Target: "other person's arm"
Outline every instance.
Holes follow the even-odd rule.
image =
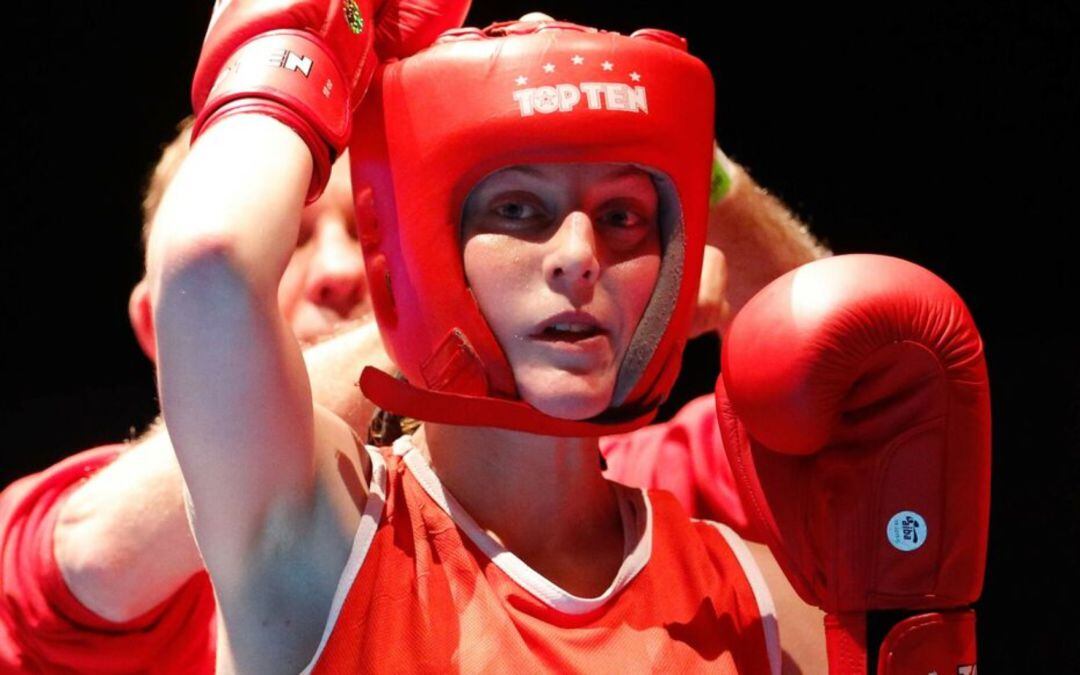
[[[110,622],[121,623],[138,617],[173,596],[204,565],[191,533],[183,500],[183,480],[165,426],[157,423],[153,429],[71,492],[61,504],[53,536],[57,567],[75,597],[91,612]],[[346,421],[363,437],[374,408],[360,393],[355,383],[363,366],[389,367],[376,327],[370,319],[302,352],[316,402]]]

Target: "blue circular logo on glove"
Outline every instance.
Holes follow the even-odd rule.
[[[917,513],[912,511],[900,511],[890,519],[886,529],[887,538],[892,546],[898,550],[906,552],[913,551],[921,547],[927,538],[927,528],[925,520]]]

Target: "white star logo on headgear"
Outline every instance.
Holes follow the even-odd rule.
[[[631,72],[629,75],[630,79],[635,82],[640,82],[641,78],[640,74],[636,72]]]
[[[571,62],[575,65],[582,65],[584,62],[584,58],[579,55],[575,55],[571,58]]]
[[[555,70],[555,65],[551,63],[548,63],[543,65],[543,71],[546,73],[553,73]]]
[[[528,83],[528,78],[523,75],[516,77],[515,82],[517,86],[523,86]]]
[[[609,61],[604,61],[601,65],[602,69],[605,71],[612,71],[613,69],[613,64]]]

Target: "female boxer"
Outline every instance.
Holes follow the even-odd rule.
[[[354,174],[375,187],[378,226],[361,230],[376,312],[385,340],[407,383],[370,370],[361,381],[366,395],[390,410],[426,421],[421,432],[381,451],[357,447],[348,426],[312,403],[306,373],[274,299],[312,173],[311,139],[268,115],[232,113],[207,126],[161,207],[149,251],[163,407],[187,483],[193,528],[215,585],[222,617],[219,670],[267,672],[307,670],[714,669],[733,672],[779,672],[779,648],[771,597],[752,558],[731,531],[688,520],[669,495],[633,491],[601,479],[595,436],[646,424],[671,385],[688,328],[703,246],[712,139],[712,79],[675,36],[654,30],[626,38],[573,26],[514,25],[454,34],[433,49],[384,69],[358,122],[352,146]]]

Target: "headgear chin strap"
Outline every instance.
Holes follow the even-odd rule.
[[[427,421],[514,429],[546,435],[585,436],[622,432],[648,424],[668,394],[678,372],[691,320],[701,268],[712,166],[713,82],[706,65],[686,52],[686,40],[666,31],[647,29],[625,36],[567,23],[512,22],[446,32],[429,50],[381,68],[355,120],[351,153],[353,184],[373,187],[375,218],[358,218],[374,309],[387,350],[407,379],[405,383],[368,367],[360,379],[363,394],[385,410]],[[465,200],[477,182],[495,171],[517,164],[632,163],[652,174],[660,199],[662,256],[659,280],[620,366],[611,407],[596,417],[580,421],[552,418],[520,400],[509,363],[468,288],[462,264],[460,225]]]

